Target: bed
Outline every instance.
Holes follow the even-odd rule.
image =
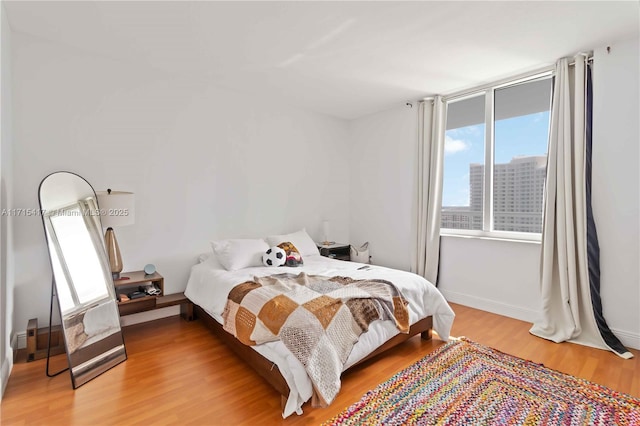
[[[392,282],[408,302],[409,333],[401,333],[392,321],[374,321],[366,332],[361,334],[349,354],[342,371],[368,359],[418,334],[427,339],[431,338],[432,329],[444,340],[448,340],[454,314],[442,295],[434,286],[423,278],[408,272],[377,266],[331,259],[309,249],[303,253],[304,265],[293,267],[276,267],[256,266],[227,268],[221,260],[221,252],[213,252],[200,256],[199,263],[192,267],[185,294],[194,304],[196,314],[209,328],[229,345],[240,357],[244,359],[282,395],[283,418],[295,413],[302,414],[302,405],[314,396],[314,385],[302,364],[281,341],[273,341],[253,346],[247,346],[223,329],[223,315],[229,294],[236,285],[260,277],[267,277],[276,273],[296,275],[302,273],[314,276],[337,277],[347,277],[357,280],[377,279]]]
[[[65,324],[64,331],[68,354],[73,354],[78,350],[87,347],[120,331],[119,317],[113,313],[118,310],[114,300],[109,299],[97,302],[92,306],[84,308],[76,314],[69,315],[64,319]]]

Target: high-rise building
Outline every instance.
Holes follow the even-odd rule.
[[[523,156],[514,158],[508,163],[494,164],[493,195],[493,230],[507,231],[541,233],[542,229],[542,212],[544,185],[546,173],[546,156]],[[459,207],[453,207],[443,206],[442,211],[441,224],[442,228],[481,230],[484,193],[484,164],[471,163],[469,167],[469,183],[470,195],[469,206]]]

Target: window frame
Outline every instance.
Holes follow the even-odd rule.
[[[482,95],[485,97],[484,126],[485,124],[483,195],[483,202],[482,217],[483,229],[479,230],[444,228],[440,227],[440,236],[457,236],[535,242],[540,242],[542,238],[542,233],[494,230],[494,209],[493,202],[494,198],[495,132],[495,91],[535,81],[554,77],[554,67],[546,67],[541,69],[525,74],[506,79],[469,90],[462,93],[457,93],[443,97],[447,115],[449,104]],[[542,213],[544,224],[544,198]],[[551,96],[549,108],[551,110],[552,97]],[[444,137],[440,142],[444,146]],[[548,140],[547,142],[547,156],[548,154]]]

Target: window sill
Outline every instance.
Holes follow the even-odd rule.
[[[512,232],[488,232],[480,231],[454,230],[448,229],[446,231],[441,229],[441,237],[447,237],[462,238],[486,240],[511,242],[535,244],[541,244],[541,234],[532,234]]]

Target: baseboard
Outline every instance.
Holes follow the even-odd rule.
[[[13,364],[13,351],[11,350],[6,352],[7,354],[0,367],[0,376],[1,380],[0,387],[0,401],[3,396],[12,370]]]
[[[122,327],[155,320],[176,315],[180,315],[180,305],[165,308],[128,315],[122,317],[120,322]],[[25,331],[21,331],[15,334],[15,342],[14,349],[26,349],[26,329]]]
[[[534,310],[475,296],[441,289],[441,292],[447,301],[493,313],[520,320],[533,323],[540,317],[540,312]]]
[[[447,301],[493,313],[520,320],[533,323],[542,315],[537,311],[475,296],[446,290],[440,290]],[[640,350],[640,334],[614,328],[610,329],[626,347]]]
[[[640,334],[627,331],[621,330],[614,328],[610,328],[611,330],[621,342],[625,347],[640,350]]]

